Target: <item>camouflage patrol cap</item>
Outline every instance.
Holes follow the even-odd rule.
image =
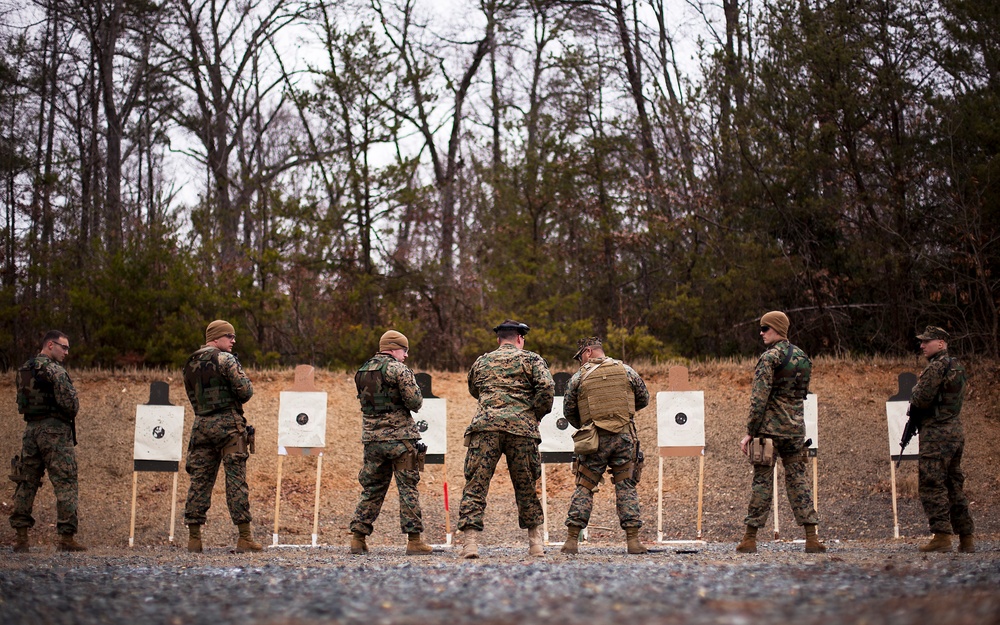
[[[581,360],[582,352],[589,347],[597,347],[602,348],[602,342],[600,338],[593,335],[592,337],[582,338],[578,340],[578,350],[574,356],[574,360]]]
[[[922,334],[916,336],[916,338],[922,341],[939,340],[950,341],[950,334],[941,327],[928,325]]]
[[[521,336],[525,336],[530,330],[529,326],[523,323],[508,319],[492,329],[494,332],[499,334],[500,332],[509,331],[517,332]]]

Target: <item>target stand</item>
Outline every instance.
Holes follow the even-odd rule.
[[[432,391],[432,375],[425,373],[416,373],[415,379],[423,397],[423,404],[418,414],[414,417],[421,440],[427,447],[424,465],[441,465],[445,530],[445,539],[443,543],[431,544],[433,548],[451,548],[453,544],[453,535],[451,529],[448,480],[446,460],[447,446],[447,400],[434,395]]]
[[[657,544],[703,545],[702,529],[705,453],[705,429],[704,392],[692,390],[689,384],[687,367],[675,366],[669,369],[668,390],[657,393],[658,481]],[[696,528],[695,539],[677,540],[663,540],[663,493],[664,459],[672,457],[699,457]]]
[[[907,413],[913,389],[917,381],[917,376],[911,372],[905,372],[898,375],[898,392],[886,402],[887,425],[888,435],[893,523],[894,539],[900,539],[897,499],[896,462],[904,460],[919,460],[919,434],[915,435],[908,444],[904,454],[900,446],[902,434],[908,419]]]
[[[181,458],[184,418],[184,407],[172,405],[169,400],[169,385],[165,382],[158,381],[150,384],[149,403],[137,406],[134,441],[134,462],[129,543],[129,548],[134,546],[138,480],[139,472],[173,472],[168,542],[173,543],[174,539],[179,463]]]
[[[294,383],[290,389],[280,392],[278,422],[278,456],[275,499],[274,526],[271,548],[302,547],[317,547],[322,469],[325,441],[327,409],[327,393],[318,391],[314,384],[314,368],[309,365],[298,365],[294,372]],[[279,534],[281,490],[284,460],[286,456],[313,456],[317,457],[313,524],[310,545],[296,544],[279,544]]]

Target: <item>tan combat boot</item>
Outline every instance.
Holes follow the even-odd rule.
[[[406,555],[423,555],[431,553],[433,551],[432,547],[421,540],[421,535],[418,531],[414,533],[409,533],[406,548]]]
[[[966,535],[960,535],[960,540],[958,550],[963,553],[974,553],[976,549],[974,541],[974,538],[972,534]]]
[[[543,544],[542,530],[541,526],[537,526],[528,530],[529,557],[544,557],[545,555]]]
[[[747,525],[744,536],[736,548],[736,551],[740,553],[757,553],[757,548],[756,539],[758,528],[753,526]]]
[[[74,534],[60,534],[60,540],[57,546],[57,551],[72,552],[79,552],[86,551],[86,547],[75,541]]]
[[[30,544],[28,534],[28,528],[20,527],[22,528],[16,528],[16,540],[13,549],[14,553],[25,553],[29,552],[29,546]]]
[[[943,533],[934,533],[932,539],[926,544],[919,548],[919,552],[950,552],[952,549],[952,535]]]
[[[188,525],[189,533],[189,538],[187,550],[192,553],[203,553],[203,547],[201,537],[201,525],[195,524]]]
[[[469,559],[474,559],[479,557],[478,550],[478,537],[479,531],[468,529],[462,531],[463,537],[463,545],[461,553],[462,558]]]
[[[639,532],[639,527],[628,527],[630,528],[625,528],[627,541],[627,554],[643,554],[648,553],[648,549],[640,542],[638,534]]]
[[[817,525],[813,524],[804,525],[806,537],[805,546],[805,553],[823,553],[827,551],[827,547],[819,541],[817,533]]]
[[[581,527],[571,525],[567,527],[567,538],[561,549],[561,553],[574,555],[578,554],[578,545],[579,535],[582,529]]]
[[[356,531],[352,533],[350,545],[350,553],[356,555],[360,555],[368,553],[368,547],[366,541],[366,535]]]
[[[236,547],[236,553],[259,552],[263,550],[263,546],[253,540],[249,523],[243,523],[238,525],[239,535]]]

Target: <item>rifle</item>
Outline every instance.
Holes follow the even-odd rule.
[[[903,452],[914,436],[918,434],[925,417],[934,415],[934,409],[930,408],[916,408],[910,404],[907,411],[908,419],[904,427],[900,443],[900,451],[896,463],[896,468],[900,467]]]

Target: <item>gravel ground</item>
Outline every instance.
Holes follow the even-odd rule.
[[[405,557],[401,546],[375,547],[369,556],[349,556],[345,547],[270,549],[261,554],[237,555],[216,547],[197,557],[171,546],[125,549],[97,548],[82,554],[60,554],[43,545],[26,556],[0,551],[0,623],[161,624],[218,623],[337,623],[354,624],[409,623],[430,625],[461,622],[570,624],[583,622],[670,623],[854,623],[902,625],[912,623],[1000,624],[1000,541],[982,541],[976,554],[919,554],[914,541],[834,541],[828,554],[803,554],[801,543],[782,542],[762,543],[758,555],[736,555],[733,543],[710,543],[699,546],[653,545],[649,556],[626,556],[621,544],[582,544],[580,556],[561,556],[553,545],[545,559],[527,559],[525,546],[480,545],[481,559],[467,562],[448,548],[423,557]]]

